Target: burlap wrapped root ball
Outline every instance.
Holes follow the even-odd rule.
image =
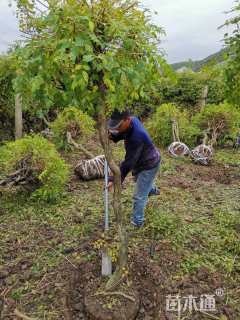
[[[197,164],[206,165],[204,166],[209,165],[213,157],[213,148],[210,146],[202,144],[202,145],[197,146],[196,148],[191,151],[191,157],[193,162]]]
[[[100,179],[104,178],[105,155],[99,155],[92,159],[88,160],[80,160],[76,166],[74,171],[77,176],[82,180],[86,180],[87,181],[96,179]],[[109,168],[108,170],[108,174],[111,175],[111,172]]]
[[[180,157],[184,157],[189,155],[190,153],[190,151],[187,145],[181,142],[177,141],[175,141],[168,147],[168,151],[171,156],[176,158]]]

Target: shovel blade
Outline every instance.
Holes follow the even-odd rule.
[[[111,257],[106,253],[108,252],[104,251],[102,253],[102,276],[110,276],[112,273],[112,262]]]

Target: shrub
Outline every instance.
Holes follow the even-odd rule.
[[[214,104],[207,105],[202,111],[194,116],[192,120],[194,125],[198,127],[201,131],[207,130],[210,136],[210,139],[213,139],[214,142],[220,142],[225,136],[236,137],[240,127],[240,112],[233,106],[227,103],[223,103],[218,105]]]
[[[69,175],[69,168],[60,157],[56,150],[54,145],[39,135],[27,136],[14,142],[9,142],[0,149],[0,178],[5,180],[11,180],[10,186],[16,186],[17,190],[21,186],[28,190],[31,190],[33,197],[49,201],[54,200],[62,194],[66,182],[67,182]]]
[[[182,111],[173,104],[164,104],[157,108],[156,112],[147,123],[146,126],[149,132],[155,143],[161,146],[166,146],[173,142],[172,131],[172,119],[177,120],[179,128],[179,132],[180,140],[185,143],[192,144],[194,143],[195,136],[198,134],[198,129],[190,125],[186,111]]]
[[[72,138],[76,140],[76,143],[79,139],[83,143],[88,141],[89,137],[94,133],[94,129],[95,121],[89,116],[85,113],[75,107],[69,107],[60,113],[55,121],[51,124],[51,128],[54,134],[54,141],[58,149],[68,149],[67,138],[67,132],[71,133]]]

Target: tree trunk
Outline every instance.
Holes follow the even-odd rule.
[[[20,94],[16,94],[15,101],[15,138],[16,140],[22,138],[23,133],[23,129],[22,112],[22,107]]]
[[[106,122],[105,111],[102,111],[98,118],[100,140],[109,166],[114,176],[114,184],[113,207],[114,213],[116,218],[120,245],[118,256],[118,260],[116,269],[114,273],[110,278],[107,283],[105,288],[107,291],[114,290],[122,280],[122,276],[124,269],[127,265],[128,251],[128,236],[126,230],[125,220],[125,216],[122,209],[121,198],[121,174],[119,166],[114,161],[109,143],[108,134],[106,126]]]

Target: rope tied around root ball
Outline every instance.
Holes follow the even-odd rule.
[[[76,166],[74,171],[76,175],[80,177],[83,180],[87,180],[85,181],[96,179],[100,179],[104,178],[104,173],[105,157],[104,155],[100,155],[88,160],[80,160]],[[109,170],[109,176],[111,173],[110,168]]]
[[[212,159],[213,155],[213,148],[210,146],[202,144],[202,145],[197,146],[196,148],[192,150],[190,154],[191,158],[194,162],[195,163],[203,165],[209,165]]]
[[[177,141],[175,141],[168,147],[168,151],[170,155],[177,158],[180,157],[184,157],[189,155],[190,153],[190,151],[187,145],[181,142]]]

